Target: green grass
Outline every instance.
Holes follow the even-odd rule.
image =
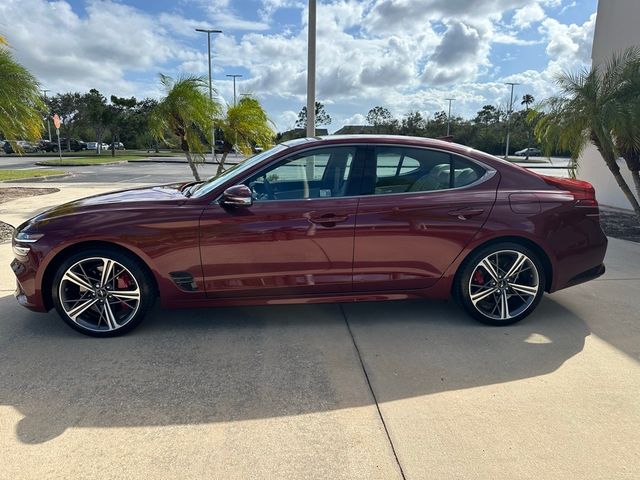
[[[103,156],[67,158],[63,157],[61,162],[59,159],[53,159],[36,162],[37,165],[50,166],[85,166],[115,163],[125,161],[142,158],[134,155],[122,155],[114,157],[105,155]]]
[[[145,150],[116,150],[116,157],[121,156],[150,157],[148,156],[159,157],[164,157],[183,156],[184,154],[178,151],[162,150],[158,153],[156,153],[152,150],[148,152]],[[99,156],[94,150],[86,151],[72,152],[62,152],[62,158],[74,158],[92,156],[100,158],[102,157],[111,156],[111,151],[103,151]],[[4,155],[8,158],[15,156],[32,157],[57,157],[57,152],[37,152],[35,153],[28,153]]]
[[[37,169],[18,170],[4,169],[0,169],[0,181],[14,180],[21,179],[39,177],[43,177],[52,175],[63,174],[67,172],[61,170]]]

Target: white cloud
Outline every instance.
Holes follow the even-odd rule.
[[[4,0],[0,5],[0,18],[17,20],[17,24],[6,24],[2,26],[17,58],[39,78],[45,87],[53,91],[86,90],[94,88],[123,95],[139,94],[150,87],[143,82],[138,83],[124,79],[127,72],[145,73],[156,70],[176,55],[177,47],[164,29],[156,25],[153,18],[129,6],[109,1],[92,1],[88,3],[82,17],[75,13],[67,2],[61,1],[51,3],[41,0]]]
[[[461,22],[453,21],[448,27],[440,43],[427,63],[422,77],[425,82],[435,86],[465,81],[473,80],[478,73],[480,67],[487,64],[487,58],[489,51],[489,43],[478,28]]]
[[[317,95],[334,119],[330,130],[339,129],[343,122],[361,123],[359,118],[375,105],[386,105],[398,119],[409,110],[418,110],[427,116],[446,107],[444,98],[455,97],[454,113],[471,117],[484,104],[506,105],[509,90],[502,83],[508,80],[523,82],[517,93],[532,93],[539,99],[551,93],[555,73],[588,64],[595,14],[584,24],[568,25],[555,18],[563,3],[559,0],[346,0],[323,0],[318,5]],[[46,88],[56,91],[99,89],[105,94],[158,96],[157,72],[207,74],[206,38],[193,29],[208,26],[221,27],[226,33],[213,37],[214,81],[221,97],[232,102],[232,84],[223,74],[239,72],[245,74],[238,86],[239,92],[251,92],[261,99],[281,131],[293,125],[305,101],[307,57],[306,0],[261,0],[257,8],[242,10],[241,3],[228,0],[179,0],[171,10],[154,14],[111,0],[90,0],[83,12],[65,1],[25,0],[0,0],[0,26],[14,47],[17,58],[41,79]],[[541,70],[524,70],[534,55]],[[492,49],[499,51],[499,63],[491,64]],[[286,26],[275,23],[283,17],[291,19]]]
[[[525,28],[530,26],[535,23],[541,22],[546,17],[544,9],[537,3],[533,3],[516,10],[513,19],[514,25],[519,28]]]

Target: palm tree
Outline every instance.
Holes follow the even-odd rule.
[[[529,109],[529,106],[535,101],[534,97],[530,94],[525,94],[522,98],[521,105],[525,105],[525,108],[528,116]],[[530,132],[530,130],[528,124],[527,127],[527,141],[526,160],[529,160]]]
[[[540,116],[534,132],[548,155],[557,148],[570,151],[573,164],[577,166],[577,161],[587,144],[591,143],[596,147],[620,188],[640,219],[640,204],[621,173],[617,160],[620,152],[616,145],[624,139],[624,144],[637,149],[640,145],[640,129],[629,122],[638,122],[638,100],[629,101],[630,96],[639,96],[638,80],[627,78],[640,64],[640,48],[630,48],[619,54],[614,54],[608,62],[601,66],[594,66],[589,70],[583,70],[576,73],[564,73],[556,79],[561,95],[552,97],[543,103],[548,111]]]
[[[255,144],[265,148],[272,143],[275,133],[271,127],[272,123],[268,118],[263,108],[258,100],[250,96],[245,96],[234,106],[228,107],[226,116],[216,122],[216,126],[222,131],[224,138],[223,154],[216,173],[220,174],[223,170],[228,153],[230,153],[233,147],[232,140],[236,145],[243,153],[249,154]]]
[[[621,113],[619,120],[612,127],[616,149],[625,162],[631,173],[635,187],[637,198],[640,199],[640,84],[640,61],[626,63],[620,74],[620,90],[619,94],[621,103],[627,106]]]
[[[209,99],[206,89],[208,84],[202,77],[194,76],[185,76],[174,79],[168,76],[160,74],[160,80],[167,94],[153,110],[150,117],[150,127],[154,137],[166,143],[172,143],[165,137],[168,132],[173,134],[178,138],[180,147],[184,153],[196,181],[201,181],[197,168],[197,164],[203,162],[206,143],[206,137],[213,127],[214,118],[220,113],[220,107],[218,103]]]
[[[38,141],[44,128],[43,118],[46,108],[39,89],[38,80],[24,67],[15,61],[8,48],[8,44],[5,38],[0,35],[0,131],[6,139]]]

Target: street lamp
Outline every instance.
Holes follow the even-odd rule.
[[[504,159],[508,158],[509,151],[510,137],[510,123],[513,105],[514,86],[519,85],[519,83],[509,82],[504,83],[511,86],[511,90],[510,99],[507,115],[507,126],[506,147]]]
[[[315,82],[316,60],[316,0],[309,0],[308,33],[308,60],[307,83],[307,136],[311,137],[315,136]]]
[[[48,134],[49,142],[51,142],[52,141],[50,125],[49,113],[48,105],[47,108],[47,117],[46,115],[47,120]],[[42,90],[42,91],[44,95],[45,104],[46,104],[47,98],[47,93],[51,90],[45,89]]]
[[[233,79],[233,92],[234,92],[233,97],[234,101],[233,99],[234,108],[236,105],[236,78],[240,78],[243,76],[240,74],[227,74],[226,77],[232,77]]]
[[[209,96],[210,101],[212,102],[212,78],[211,55],[211,33],[222,33],[222,30],[208,29],[201,29],[197,28],[196,31],[198,32],[207,33],[208,49],[208,74]],[[212,161],[216,160],[215,159],[215,124],[212,124],[211,141],[211,145]]]
[[[448,106],[447,125],[447,138],[450,134],[450,126],[451,112],[451,108],[452,102],[456,99],[452,98],[447,98],[446,101],[448,101]]]

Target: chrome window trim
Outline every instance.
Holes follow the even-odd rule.
[[[312,150],[335,147],[376,147],[381,146],[392,147],[411,148],[442,152],[451,155],[456,155],[482,167],[485,171],[485,174],[475,181],[467,185],[457,187],[426,191],[406,192],[388,193],[363,195],[332,197],[325,197],[302,199],[254,200],[254,205],[258,203],[275,202],[307,201],[314,200],[330,200],[356,198],[371,198],[404,195],[421,195],[439,193],[450,191],[458,191],[473,187],[485,182],[494,177],[499,172],[494,168],[479,160],[460,153],[437,147],[422,146],[386,143],[367,143],[349,142],[351,143],[332,144],[324,146],[310,146],[292,153],[290,156],[292,156]],[[255,174],[244,177],[241,181],[233,183],[233,185],[243,184],[246,180]],[[222,193],[210,203],[219,203],[223,196]],[[263,168],[255,173],[259,173],[271,166],[271,163]],[[275,161],[278,162],[288,159],[290,157],[286,156]]]

